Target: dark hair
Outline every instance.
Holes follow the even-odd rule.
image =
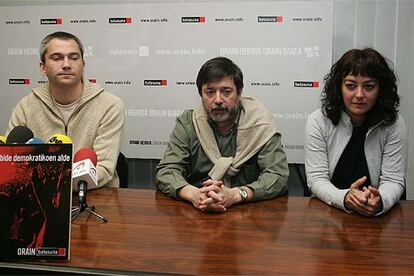
[[[45,63],[45,56],[48,49],[47,50],[47,45],[51,40],[56,38],[59,39],[64,40],[68,40],[72,39],[73,40],[77,43],[81,53],[81,57],[83,61],[84,50],[83,46],[79,38],[74,35],[70,33],[60,31],[49,34],[45,37],[41,42],[39,50],[40,60],[41,58],[42,63]]]
[[[398,110],[400,99],[397,93],[396,77],[391,66],[393,65],[378,52],[370,47],[362,50],[354,49],[347,51],[331,68],[330,73],[327,74],[324,79],[325,84],[321,96],[322,110],[325,115],[331,120],[334,125],[338,124],[344,106],[342,94],[342,83],[344,78],[348,75],[368,77],[378,80],[379,84],[379,92],[378,97],[374,106],[367,114],[365,122],[366,126],[372,126],[382,121],[383,125],[393,124],[398,116]]]
[[[224,57],[218,57],[211,59],[204,63],[199,72],[196,81],[198,91],[201,97],[202,90],[202,86],[208,83],[218,81],[226,77],[231,77],[233,80],[237,89],[237,93],[240,94],[244,86],[243,81],[243,75],[239,67],[235,64],[229,59]]]

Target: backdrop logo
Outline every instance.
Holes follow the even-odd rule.
[[[318,57],[320,56],[319,51],[319,46],[315,46],[311,47],[304,47],[304,51],[305,51],[307,57],[309,58]]]
[[[258,16],[258,22],[261,23],[281,23],[282,21],[282,16]]]
[[[109,18],[109,24],[131,24],[132,22],[132,18],[130,17],[124,17],[122,18]]]
[[[129,142],[130,145],[135,145],[152,146],[160,146],[164,145],[164,146],[169,144],[169,142],[167,141],[163,141],[145,140],[136,140],[130,139]]]
[[[237,48],[231,47],[224,47],[219,49],[220,55],[245,56],[298,56],[302,55],[302,51],[301,48],[296,47],[284,48],[286,47],[276,48],[270,48],[268,47],[264,48],[254,47],[241,47]]]
[[[144,145],[150,145],[148,146],[152,145],[152,141],[150,140],[129,140],[129,144]]]
[[[177,48],[173,49],[158,49],[155,51],[156,55],[204,55],[206,54],[206,50],[202,48]]]
[[[84,48],[84,57],[93,56],[94,56],[94,50],[92,46],[87,46],[85,47]]]
[[[125,116],[130,117],[177,117],[182,114],[185,110],[183,109],[126,109],[125,112]]]
[[[36,57],[39,53],[39,49],[37,48],[8,48],[7,54],[10,55],[36,55]]]
[[[43,25],[60,25],[62,24],[62,20],[61,18],[58,18],[54,19],[40,19],[40,24]]]
[[[264,87],[275,86],[280,86],[280,83],[276,81],[254,81],[249,84],[252,86],[260,86]]]
[[[30,83],[30,79],[9,79],[9,84],[14,85],[29,85]]]
[[[298,22],[306,22],[304,23],[313,22],[318,22],[322,21],[322,18],[320,17],[296,17],[291,19],[293,20],[291,21]]]
[[[166,17],[162,18],[141,18],[140,21],[142,23],[166,23],[168,22],[168,18],[164,18]]]
[[[315,81],[294,81],[294,87],[315,87],[313,88],[319,87],[319,82]]]
[[[14,24],[18,25],[23,24],[30,24],[30,20],[26,19],[24,20],[6,20],[6,25]]]
[[[97,80],[95,79],[89,79],[90,82],[94,84],[98,83],[97,82]]]
[[[195,85],[195,82],[193,81],[176,81],[176,85],[179,86],[191,86]]]
[[[70,22],[72,24],[82,24],[95,23],[98,21],[95,19],[71,19]]]
[[[138,55],[139,53],[139,51],[138,50],[133,48],[129,49],[122,49],[117,48],[113,49],[109,49],[109,55]]]
[[[144,80],[144,86],[167,86],[167,80]]]
[[[105,80],[105,85],[131,85],[132,83],[131,81],[127,80],[107,80],[106,82]]]
[[[182,17],[181,20],[182,23],[205,23],[205,17],[203,16],[201,17]]]
[[[217,22],[226,23],[243,22],[244,20],[244,18],[240,17],[222,17],[220,18],[214,18],[214,21]]]

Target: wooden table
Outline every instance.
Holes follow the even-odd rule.
[[[208,214],[200,212],[189,204],[168,198],[159,192],[151,190],[127,189],[101,189],[88,193],[88,205],[95,205],[97,211],[109,218],[109,223],[104,223],[95,217],[84,212],[72,223],[71,256],[70,262],[52,262],[31,264],[23,263],[0,263],[0,267],[25,267],[29,269],[124,275],[133,272],[156,273],[217,275],[222,274],[230,275],[321,274],[342,275],[347,274],[396,275],[409,274],[414,275],[414,201],[402,201],[385,215],[379,217],[367,218],[357,215],[345,213],[327,205],[315,198],[286,197],[250,204],[235,206],[222,214]]]

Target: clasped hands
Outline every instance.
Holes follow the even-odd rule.
[[[355,181],[351,186],[350,189],[346,195],[344,201],[345,207],[350,210],[353,210],[364,216],[372,216],[381,211],[383,207],[382,204],[382,200],[379,191],[375,188],[371,186],[365,187],[361,190],[359,187],[364,184],[367,178],[365,176]]]
[[[204,187],[198,188],[192,185],[188,185],[182,188],[179,192],[179,197],[192,203],[194,207],[202,211],[211,212],[224,212],[231,206],[241,201],[241,197],[237,188],[229,188],[224,185],[223,181],[208,179],[202,183]]]

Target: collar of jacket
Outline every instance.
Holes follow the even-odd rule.
[[[103,87],[101,85],[92,83],[88,80],[87,79],[84,83],[83,87],[83,91],[79,104],[79,106],[81,106],[85,103],[89,101],[104,91]],[[50,85],[47,83],[31,90],[38,97],[48,106],[52,108],[53,108],[53,100],[51,96]]]

